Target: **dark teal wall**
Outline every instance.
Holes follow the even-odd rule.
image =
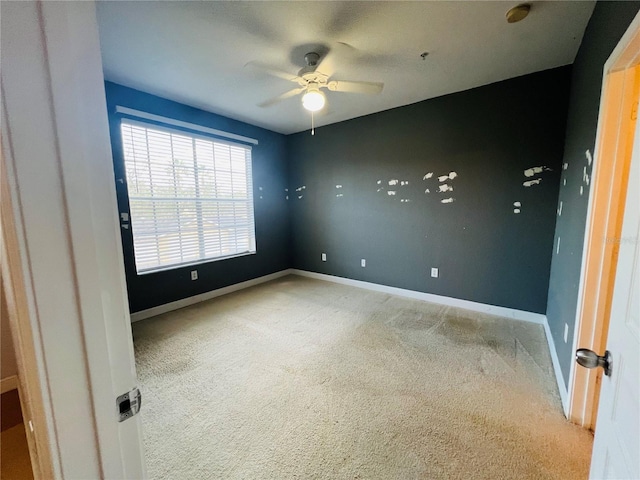
[[[589,186],[583,183],[586,150],[593,152],[603,64],[638,10],[639,2],[598,2],[573,66],[533,74],[320,128],[314,138],[305,132],[288,137],[106,81],[116,178],[125,178],[115,106],[121,105],[255,138],[261,143],[253,149],[255,206],[258,254],[198,266],[200,280],[191,282],[188,268],[139,276],[135,272],[131,234],[125,230],[122,235],[131,312],[142,310],[291,267],[540,313],[547,314],[566,380],[572,360],[571,341],[565,344],[562,337],[565,321],[573,334]],[[523,187],[525,169],[542,165],[552,168],[540,174],[541,184]],[[448,183],[455,190],[438,194],[438,177],[454,170],[459,176]],[[129,211],[125,189],[117,184],[120,212]],[[441,269],[438,280],[428,276],[431,266]],[[513,202],[522,202],[521,213],[515,215]],[[410,183],[391,187],[388,182],[394,179]],[[450,205],[439,202],[448,196],[456,199]],[[561,240],[560,253],[554,254],[558,236]],[[328,262],[319,261],[322,251],[328,254]],[[563,214],[557,218],[558,194]],[[433,179],[422,180],[427,172],[433,172]],[[367,260],[366,268],[359,267],[361,257]],[[289,188],[290,201],[285,201],[285,188]]]
[[[260,142],[252,150],[253,176],[257,254],[201,264],[196,267],[185,267],[137,276],[134,261],[131,230],[121,230],[130,307],[131,313],[209,291],[289,268],[291,263],[288,207],[285,195],[287,170],[286,161],[286,139],[283,135],[207,112],[109,82],[105,83],[116,179],[126,179],[118,117],[115,113],[115,107],[119,105],[256,139]],[[129,212],[126,184],[116,182],[119,212]],[[190,270],[198,269],[199,280],[190,280]]]
[[[590,177],[591,168],[586,157],[587,149],[592,155],[594,150],[603,71],[604,64],[640,8],[640,2],[607,2],[597,3],[588,25],[573,67],[570,102],[567,124],[563,163],[568,165],[564,172],[558,200],[562,203],[562,211],[557,220],[555,235],[555,246],[560,238],[559,253],[553,255],[548,295],[547,316],[565,380],[568,384],[570,370],[573,359],[572,344],[578,295],[589,192],[589,187],[583,179],[585,166]],[[567,344],[563,338],[565,322],[569,329]],[[580,187],[584,190],[581,196]]]
[[[306,132],[288,137],[290,190],[306,187],[291,196],[292,232],[295,268],[545,314],[569,89],[570,67],[562,67],[485,86],[317,129],[315,137]],[[438,193],[440,183],[436,177],[455,171],[459,176],[446,183],[454,188],[452,192]],[[551,169],[531,178],[523,176],[525,169],[541,165]],[[527,188],[522,182],[541,177],[541,183]],[[440,278],[430,278],[430,267],[440,268]],[[521,213],[514,214],[514,202],[521,202]],[[408,183],[389,186],[390,179]],[[327,252],[328,262],[321,262],[321,252]],[[366,269],[359,266],[362,258],[367,259]],[[433,172],[433,178],[422,180],[426,173]],[[441,200],[452,197],[453,203],[443,204]]]

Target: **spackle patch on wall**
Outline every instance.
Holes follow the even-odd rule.
[[[438,181],[442,184],[438,186],[437,192],[440,193],[452,192],[454,189],[452,185],[444,182],[450,181],[455,179],[458,175],[457,173],[453,171],[449,173],[438,177]],[[441,199],[441,203],[452,203],[454,200],[453,196],[442,200]],[[426,189],[424,193],[430,193],[430,189]]]
[[[296,187],[296,192],[300,192],[306,189],[306,186],[302,185],[304,186],[301,186],[297,188]]]
[[[512,211],[516,214],[518,214],[522,211],[520,209],[516,208]]]
[[[540,184],[542,180],[543,179],[539,178],[537,179],[523,182],[523,186],[528,187],[530,187],[534,185]]]
[[[561,217],[563,205],[563,201],[560,201],[557,210],[557,215]]]
[[[545,166],[538,166],[532,167],[523,171],[525,178],[530,178],[542,173],[546,171],[552,171],[552,169]],[[534,179],[523,182],[523,187],[529,187],[540,184],[543,178],[539,177]]]
[[[591,154],[589,150],[586,150],[585,155],[587,160],[587,164],[583,166],[582,184],[579,189],[579,193],[581,196],[584,194],[585,188],[589,188],[591,178],[590,177],[591,170],[590,170],[593,159]]]
[[[520,201],[515,201],[517,202],[513,202],[513,206],[515,207],[513,210],[513,211],[515,214],[519,214],[521,211],[521,206],[522,206]]]
[[[302,199],[303,197],[303,195],[299,195],[298,198],[298,199]]]
[[[401,201],[400,199],[401,203],[408,203],[411,201],[408,199],[401,199]]]
[[[566,161],[563,165],[563,170],[567,170],[568,169],[568,165],[569,165]]]
[[[566,181],[567,181],[565,177],[563,180],[563,186],[566,186]]]
[[[343,196],[343,195],[341,192],[340,194],[336,194],[337,199],[338,198],[342,198]]]
[[[551,169],[545,166],[538,166],[536,167],[532,167],[528,169],[524,170],[524,176],[527,177],[531,177],[544,171],[550,171]]]
[[[441,183],[443,183],[449,180],[451,180],[455,179],[458,175],[457,173],[452,171],[448,174],[442,175],[438,177],[438,181]]]
[[[344,187],[341,185],[336,185],[336,189],[340,189]]]
[[[433,172],[429,172],[427,173],[423,176],[423,180],[426,180],[432,178],[433,174]]]
[[[425,190],[425,194],[430,193],[430,189],[428,188],[426,189]]]
[[[389,186],[398,188],[399,187],[409,187],[409,180],[391,179],[387,182]],[[378,180],[377,184],[381,186],[377,189],[377,193],[386,191],[388,197],[396,196],[399,190],[386,190],[385,186],[382,180]],[[403,203],[409,202],[409,200],[405,198],[399,200]],[[341,185],[336,187],[336,188],[340,187],[341,189]]]

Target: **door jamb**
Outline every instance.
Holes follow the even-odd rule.
[[[573,348],[589,348],[600,354],[605,353],[612,296],[624,209],[640,86],[640,12],[634,19],[605,64],[603,70],[602,89],[594,154],[594,160],[585,234]],[[569,380],[569,403],[568,416],[570,420],[591,430],[595,429],[602,371],[579,368],[572,362]]]
[[[14,214],[7,171],[10,153],[7,140],[3,137],[0,141],[0,195],[1,215],[0,256],[2,284],[7,304],[11,334],[15,352],[18,374],[18,389],[34,479],[44,479],[58,477],[53,472],[59,472],[59,467],[50,445],[49,433],[51,429],[47,419],[52,417],[50,411],[47,407],[48,392],[42,391],[39,373],[43,371],[43,367],[38,360],[38,333],[32,329],[28,292],[30,288],[30,281],[28,276],[23,275],[18,231],[19,225]]]

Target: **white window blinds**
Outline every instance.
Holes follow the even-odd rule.
[[[256,252],[251,167],[251,147],[124,119],[121,126],[130,208],[136,268],[139,274],[155,270],[252,253]]]

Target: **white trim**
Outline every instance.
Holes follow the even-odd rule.
[[[135,322],[195,304],[237,291],[244,289],[263,283],[288,275],[293,272],[289,269],[284,270],[221,288],[172,302],[130,314],[131,322]]]
[[[158,115],[157,115],[117,105],[116,108],[116,113],[119,113],[139,118],[160,122],[166,124],[206,133],[247,143],[258,145],[258,140],[243,136],[234,134],[211,128]]]
[[[465,300],[410,290],[351,279],[330,275],[296,269],[292,269],[290,273],[300,276],[323,280],[389,294],[401,296],[433,303],[461,308],[482,313],[485,313],[517,320],[525,321],[542,325],[546,322],[546,316],[542,314],[491,305]]]
[[[0,379],[0,395],[10,391],[18,388],[18,380],[16,375],[13,375],[8,377]]]
[[[565,417],[568,417],[569,409],[569,403],[568,390],[565,383],[553,337],[551,333],[547,318],[546,317],[543,324],[546,338],[548,345],[551,357],[553,367],[557,383],[558,391],[559,392]]]

